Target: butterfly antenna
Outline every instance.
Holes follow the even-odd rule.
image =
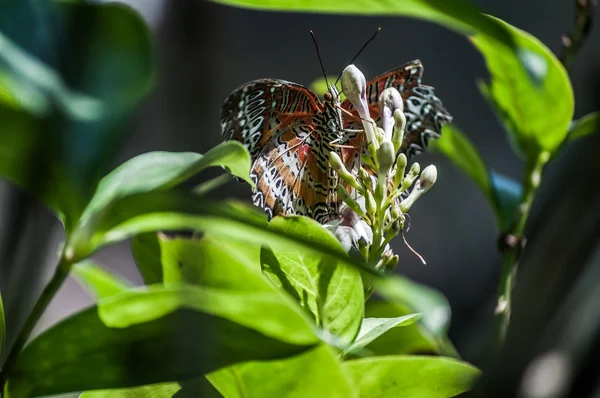
[[[310,31],[310,33],[316,48],[317,54],[319,61],[327,86],[327,87],[329,91],[329,85],[327,77],[320,53],[316,38],[314,33],[311,29]]]
[[[347,65],[349,65],[353,63],[358,57],[370,42],[374,40],[377,35],[381,30],[381,27],[379,27],[373,35],[361,48],[358,52]],[[340,75],[335,82],[336,86],[338,82],[342,75],[341,73]]]

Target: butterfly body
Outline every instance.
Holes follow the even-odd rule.
[[[257,187],[253,193],[254,204],[265,209],[269,217],[288,214],[306,215],[322,223],[338,218],[340,205],[336,192],[338,180],[329,163],[329,153],[336,150],[349,170],[356,170],[360,165],[360,156],[365,150],[365,136],[359,119],[343,115],[342,109],[357,116],[356,111],[348,99],[341,103],[335,86],[331,86],[322,100],[310,90],[298,84],[278,79],[258,79],[245,84],[232,92],[226,100],[221,111],[222,134],[226,140],[234,139],[241,142],[248,148],[253,161],[251,176]],[[380,93],[387,87],[396,87],[404,99],[407,125],[402,151],[411,156],[424,150],[430,138],[440,137],[442,123],[451,119],[430,87],[421,85],[422,66],[419,61],[413,61],[367,82],[367,98],[372,116],[377,122],[379,110],[377,104]]]

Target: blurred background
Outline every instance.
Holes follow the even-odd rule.
[[[129,0],[124,2],[135,8],[145,19],[155,40],[157,71],[155,89],[139,108],[130,124],[127,140],[114,166],[140,153],[156,150],[205,152],[221,141],[219,119],[220,107],[230,92],[249,80],[266,77],[279,78],[307,85],[321,76],[317,56],[308,30],[315,31],[327,73],[337,76],[379,25],[383,30],[355,62],[368,79],[411,60],[420,58],[425,68],[423,83],[432,86],[454,118],[454,123],[467,134],[491,168],[517,180],[521,177],[523,163],[514,154],[499,123],[476,87],[476,80],[488,78],[483,59],[464,37],[434,24],[412,19],[385,17],[360,17],[262,12],[232,8],[197,0],[155,1]],[[400,257],[398,272],[442,291],[450,301],[453,313],[450,337],[466,360],[477,360],[478,340],[474,339],[478,329],[492,319],[493,303],[500,265],[496,242],[498,236],[492,211],[475,184],[439,154],[428,153],[415,159],[423,165],[436,164],[439,173],[437,185],[410,210],[412,225],[405,238],[427,261],[426,267],[397,240],[392,244]],[[0,283],[8,318],[18,318],[28,311],[35,297],[28,296],[32,288],[39,292],[55,263],[57,250],[62,239],[61,226],[50,213],[25,194],[0,181],[0,258],[13,258],[30,267],[3,268]],[[561,51],[561,35],[572,30],[575,3],[569,0],[487,1],[475,1],[483,11],[498,17],[536,36],[555,52]],[[595,28],[577,56],[572,71],[577,118],[594,110],[594,71],[600,67],[600,34]],[[74,280],[69,280],[56,297],[39,326],[38,331],[93,302]],[[126,242],[104,250],[95,256],[99,263],[136,283],[141,283]],[[548,188],[558,176],[571,151],[567,150],[548,169],[536,206],[553,192]],[[218,194],[250,200],[250,190],[243,183],[231,182]]]

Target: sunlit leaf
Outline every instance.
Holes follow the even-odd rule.
[[[93,296],[100,299],[120,293],[133,286],[130,282],[125,279],[103,269],[92,261],[86,260],[73,265],[71,269],[71,275],[77,279],[81,283],[91,292]]]
[[[581,138],[599,131],[600,127],[600,112],[593,112],[579,119],[572,122],[569,128],[569,132],[568,139],[571,141]]]
[[[360,331],[355,340],[344,352],[344,354],[357,352],[393,328],[411,325],[415,323],[421,316],[420,314],[411,314],[394,318],[364,318],[361,325]]]
[[[333,85],[337,80],[337,76],[328,76],[327,79],[323,77],[317,79],[312,82],[309,87],[313,92],[322,97],[329,89],[329,85]],[[342,91],[341,84],[342,83],[338,81],[336,85],[337,90],[340,94],[340,101],[343,102],[346,98],[345,94]]]
[[[359,329],[363,315],[364,301],[364,292],[361,276],[357,269],[339,264],[336,259],[319,253],[313,253],[289,247],[263,249],[261,257],[264,272],[267,277],[297,300],[313,315],[317,324],[347,343],[353,341]],[[289,217],[276,217],[268,224],[272,231],[304,236],[308,241],[318,243],[340,253],[345,252],[338,240],[328,231],[315,221],[304,217],[293,216]]]
[[[574,108],[573,91],[567,74],[561,63],[547,47],[533,36],[494,18],[488,17],[506,27],[519,47],[517,54],[486,35],[480,34],[473,36],[471,40],[484,56],[491,78],[490,84],[480,84],[480,89],[490,103],[507,130],[513,145],[518,152],[529,158],[535,157],[542,150],[552,152],[556,150],[567,135]]]
[[[205,286],[199,287],[186,286],[170,287],[155,286],[132,290],[100,300],[98,305],[66,319],[44,332],[29,343],[21,354],[9,377],[10,396],[28,396],[49,395],[83,390],[124,388],[156,383],[190,379],[240,361],[277,359],[300,353],[316,344],[318,340],[308,319],[297,306],[291,305],[268,281],[263,281],[262,290],[250,289],[243,292]],[[130,366],[132,359],[140,366]]]
[[[454,359],[439,357],[411,356],[388,356],[386,357],[373,357],[343,362],[344,369],[351,374],[360,392],[360,398],[381,397],[410,398],[416,397],[423,398],[430,398],[453,397],[469,390],[481,372],[471,365]]]
[[[316,398],[347,398],[358,397],[347,375],[343,372],[339,361],[327,346],[323,345],[291,358],[281,360],[245,363],[222,369],[207,375],[208,380],[214,385],[225,398],[255,398],[278,397],[301,398],[307,397]]]
[[[103,390],[83,392],[78,398],[165,398],[174,396],[181,388],[178,383],[160,383],[162,384],[157,384],[125,389]]]

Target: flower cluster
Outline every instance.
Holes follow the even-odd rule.
[[[366,93],[366,80],[361,71],[353,65],[349,65],[344,71],[341,79],[342,89],[346,96],[352,103],[360,117],[366,138],[366,148],[361,159],[361,165],[349,171],[336,152],[330,152],[330,164],[344,184],[352,188],[350,194],[342,183],[338,185],[338,193],[344,201],[341,223],[326,225],[338,238],[348,251],[358,251],[365,260],[382,270],[394,268],[398,262],[398,256],[393,254],[389,246],[390,241],[402,231],[406,220],[405,215],[418,198],[431,188],[437,179],[437,171],[433,164],[421,171],[420,165],[415,162],[407,171],[407,156],[400,152],[404,138],[406,123],[403,100],[397,89],[388,87],[380,94],[379,103],[380,120],[379,125],[370,117]]]

